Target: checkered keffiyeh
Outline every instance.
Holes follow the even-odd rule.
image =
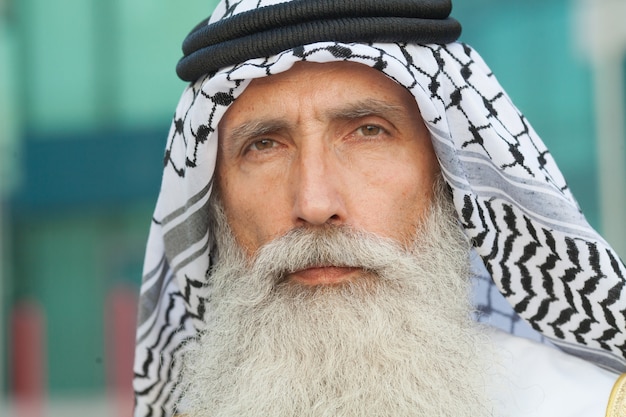
[[[206,216],[216,159],[218,123],[227,109],[252,79],[283,72],[299,61],[322,62],[348,61],[361,63],[379,70],[413,93],[431,135],[445,180],[450,186],[460,222],[495,285],[517,314],[541,335],[564,351],[618,372],[626,372],[626,267],[609,245],[589,226],[547,149],[523,115],[514,106],[482,59],[472,48],[462,43],[426,44],[395,42],[339,42],[326,40],[292,47],[268,57],[253,58],[201,76],[187,87],[178,104],[166,146],[163,179],[148,241],[141,294],[135,365],[136,416],[170,416],[179,376],[181,345],[200,328],[208,313],[199,289],[208,282],[214,239]],[[211,23],[275,1],[244,0],[221,2],[211,19]]]

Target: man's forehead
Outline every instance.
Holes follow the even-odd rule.
[[[419,109],[414,97],[408,90],[381,72],[366,65],[353,62],[339,62],[323,63],[297,62],[289,70],[265,77],[253,79],[243,92],[233,103],[219,123],[219,132],[220,142],[229,141],[233,138],[245,138],[257,136],[280,130],[294,130],[297,126],[301,115],[310,112],[315,114],[317,120],[328,123],[339,120],[352,120],[372,116],[380,117],[390,121],[399,121],[408,118],[421,120]]]
[[[235,105],[228,109],[227,114],[233,112],[232,107],[237,108],[237,104],[251,96],[256,99],[256,104],[262,103],[278,97],[287,100],[298,98],[305,103],[315,96],[329,92],[339,93],[327,102],[328,112],[341,114],[347,112],[352,114],[362,108],[365,113],[374,113],[378,107],[380,111],[387,111],[398,110],[399,106],[413,107],[417,106],[414,96],[403,86],[382,72],[367,65],[355,62],[340,61],[323,63],[305,62],[296,62],[288,69],[284,71],[258,78],[253,78],[237,99],[234,100]],[[261,105],[253,107],[255,110],[272,114],[283,109],[275,108],[268,108]]]

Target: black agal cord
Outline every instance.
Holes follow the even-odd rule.
[[[193,81],[204,74],[213,72],[221,68],[255,58],[270,56],[295,47],[322,41],[348,42],[376,42],[447,43],[455,41],[460,35],[461,25],[449,16],[451,5],[450,0],[296,0],[276,5],[263,7],[238,14],[211,24],[206,19],[195,27],[183,42],[183,56],[176,68],[178,76],[185,81]]]

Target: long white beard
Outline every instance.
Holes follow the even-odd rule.
[[[197,341],[187,344],[180,389],[183,394],[178,411],[188,416],[290,416],[383,416],[474,417],[492,415],[484,373],[490,348],[486,338],[470,317],[468,257],[468,245],[459,228],[446,198],[440,195],[410,249],[403,249],[390,240],[341,228],[305,229],[297,230],[266,245],[250,263],[232,238],[221,209],[217,210],[220,259],[212,275],[208,291],[209,318]],[[362,279],[334,286],[307,287],[284,280],[286,273],[316,265],[359,266],[365,270]]]

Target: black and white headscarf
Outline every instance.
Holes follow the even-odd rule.
[[[496,286],[516,312],[536,330],[564,351],[618,372],[626,372],[626,267],[609,245],[589,226],[547,149],[523,115],[514,106],[482,59],[471,47],[460,43],[337,42],[324,40],[287,48],[269,56],[254,58],[212,70],[191,83],[183,93],[175,114],[166,147],[162,185],[148,240],[141,293],[135,364],[136,417],[169,415],[179,377],[181,344],[203,326],[208,308],[198,290],[208,282],[213,238],[206,214],[216,160],[218,123],[230,104],[240,95],[252,79],[283,72],[299,61],[321,62],[352,61],[376,68],[409,90],[414,96],[430,133],[445,180],[450,186],[460,222]],[[275,0],[224,0],[216,9],[210,23],[268,4],[283,3]]]

